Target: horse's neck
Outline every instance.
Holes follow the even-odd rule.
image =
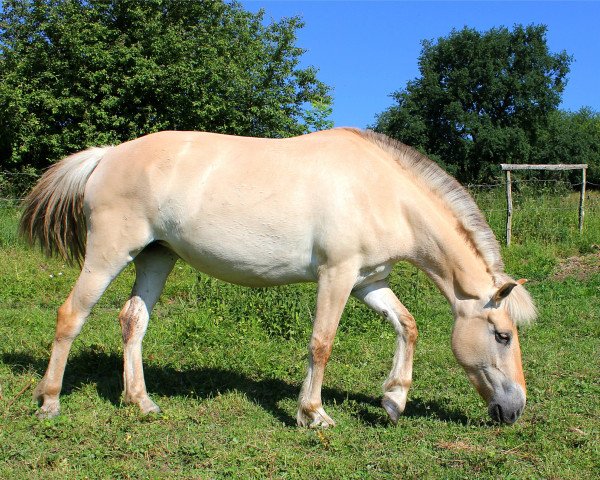
[[[482,298],[493,286],[493,279],[482,258],[467,241],[456,229],[431,222],[427,222],[427,228],[414,232],[415,242],[409,260],[425,272],[437,286],[453,307],[462,300],[477,298]]]

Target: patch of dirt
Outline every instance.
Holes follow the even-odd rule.
[[[472,445],[462,440],[458,440],[453,442],[441,440],[436,443],[436,447],[446,450],[458,451],[465,452],[480,452],[484,450],[482,447]]]
[[[552,279],[560,281],[569,277],[573,277],[579,280],[585,280],[594,274],[600,273],[600,252],[579,256],[569,257],[561,261],[556,267]]]

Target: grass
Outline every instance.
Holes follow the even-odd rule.
[[[154,312],[144,344],[145,371],[149,392],[162,409],[162,415],[143,417],[134,406],[122,405],[122,350],[117,315],[134,281],[131,268],[123,273],[100,301],[73,347],[64,382],[61,416],[54,420],[37,421],[31,391],[45,369],[54,332],[55,309],[63,302],[78,272],[21,245],[15,235],[18,212],[13,208],[0,208],[0,265],[3,271],[0,300],[0,478],[398,478],[597,478],[600,474],[600,368],[600,273],[595,262],[600,242],[600,194],[589,193],[585,235],[577,234],[577,195],[523,195],[516,198],[513,245],[503,251],[508,273],[530,279],[529,288],[540,310],[540,320],[520,333],[529,392],[526,412],[514,426],[501,427],[488,422],[486,408],[451,355],[449,344],[452,317],[445,301],[424,275],[406,264],[398,266],[391,277],[394,290],[416,317],[420,332],[409,404],[397,427],[391,426],[379,404],[381,385],[391,365],[395,336],[390,328],[357,302],[349,301],[327,371],[323,396],[326,409],[338,422],[336,428],[322,432],[295,427],[296,398],[306,369],[306,350],[315,290],[313,285],[253,290],[228,285],[199,275],[183,263],[178,263]],[[503,238],[504,219],[501,193],[477,192],[477,198],[499,238]]]

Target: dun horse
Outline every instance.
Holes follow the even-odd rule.
[[[391,324],[398,337],[390,374],[384,384],[382,404],[394,424],[403,412],[412,378],[412,359],[418,332],[414,318],[388,287],[387,278],[395,262],[407,260],[426,272],[450,303],[454,317],[452,350],[486,404],[493,420],[512,424],[523,412],[526,390],[516,325],[534,318],[536,311],[526,290],[504,273],[498,243],[472,198],[452,177],[415,150],[376,133],[351,129],[335,129],[289,139],[259,139],[193,132],[160,132],[112,147],[89,149],[66,158],[49,169],[25,200],[20,232],[32,243],[39,242],[47,255],[58,254],[82,265],[81,273],[68,298],[58,310],[56,332],[47,371],[34,393],[41,405],[37,416],[52,417],[59,413],[59,396],[69,350],[90,312],[112,280],[133,260],[137,277],[130,297],[119,314],[124,348],[124,400],[138,405],[143,413],[160,411],[147,394],[143,372],[141,346],[152,310],[178,257],[208,275],[245,286],[270,286],[300,282],[318,282],[316,310],[309,348],[308,372],[300,393],[297,420],[300,426],[325,427],[335,424],[323,408],[321,394],[324,372],[341,314],[350,294],[366,304]]]

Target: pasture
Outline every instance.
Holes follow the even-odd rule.
[[[389,370],[394,348],[394,330],[352,298],[345,309],[326,374],[323,394],[324,406],[338,422],[334,430],[297,429],[295,422],[297,396],[304,376],[316,286],[301,285],[264,290],[236,287],[202,276],[178,262],[154,311],[143,346],[147,389],[164,413],[143,417],[136,406],[122,405],[122,345],[117,315],[130,291],[134,272],[128,268],[111,286],[93,312],[71,352],[64,381],[61,416],[53,420],[37,420],[31,394],[46,367],[54,331],[56,309],[66,297],[79,271],[56,259],[48,259],[21,244],[16,235],[19,212],[13,205],[0,208],[0,460],[0,478],[382,478],[596,478],[600,477],[600,194],[588,193],[584,236],[577,234],[577,194],[524,190],[515,196],[512,247],[502,250],[508,274],[529,279],[527,286],[539,309],[539,320],[520,330],[523,362],[528,388],[527,406],[522,418],[513,426],[498,426],[490,421],[485,407],[450,351],[451,312],[443,297],[423,274],[409,265],[398,265],[392,276],[392,288],[418,321],[419,335],[415,356],[413,384],[404,416],[394,428],[380,405],[381,385]],[[477,200],[499,239],[504,235],[504,201],[501,190],[475,192]]]

